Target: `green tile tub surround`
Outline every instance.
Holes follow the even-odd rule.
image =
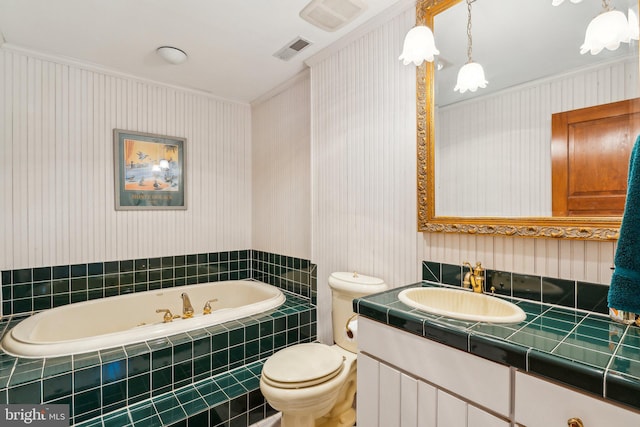
[[[418,283],[355,299],[353,305],[356,312],[375,321],[415,334],[508,366],[549,378],[584,392],[640,410],[640,401],[637,397],[640,390],[640,327],[617,324],[604,314],[523,299],[496,295],[495,298],[504,298],[520,306],[526,314],[526,319],[518,324],[494,324],[463,321],[426,313],[408,306],[399,301],[398,294],[405,289],[418,286],[431,287],[458,287],[444,284],[425,281]]]
[[[317,298],[316,266],[307,260],[254,250],[237,250],[224,252],[182,255],[151,258],[32,268],[2,271],[1,279],[2,297],[2,315],[35,312],[72,303],[131,293],[200,283],[254,278],[313,300],[314,305]]]
[[[277,351],[287,346],[316,340],[317,323],[316,308],[308,299],[284,290],[287,299],[282,306],[269,312],[142,343],[71,356],[42,359],[19,359],[0,352],[0,403],[62,403],[69,404],[74,423],[81,423],[99,417],[111,416],[115,412],[166,396],[215,377],[222,387],[220,391],[221,402],[227,402],[259,388],[259,383],[251,371],[233,374],[247,366],[259,366],[258,375],[263,361]],[[185,413],[161,411],[139,421],[128,420],[134,425],[143,425],[156,417],[167,425],[187,420],[193,415],[202,418],[201,411],[190,413],[199,409],[200,401],[190,403],[183,400],[184,396],[175,394]],[[247,408],[244,412],[235,410],[233,404],[224,422],[254,419],[266,409]],[[2,334],[27,315],[16,315],[0,319],[0,330]],[[204,401],[213,400],[203,396]],[[207,408],[214,406],[209,402]]]
[[[583,310],[605,314],[608,314],[607,300],[608,286],[600,284],[516,273],[498,270],[486,269],[484,273],[487,291],[493,286],[496,294]],[[422,261],[422,280],[437,283],[455,286],[461,286],[464,275],[468,268],[461,265],[455,265],[426,261]]]

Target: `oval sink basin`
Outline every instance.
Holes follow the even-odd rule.
[[[435,314],[462,320],[495,323],[517,323],[522,321],[527,317],[521,308],[514,304],[496,297],[469,291],[441,288],[418,287],[402,290],[398,296],[401,302],[409,306],[431,314]]]

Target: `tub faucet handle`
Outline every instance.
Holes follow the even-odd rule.
[[[164,312],[163,321],[165,323],[172,322],[173,319],[180,318],[180,316],[178,315],[173,315],[169,309],[157,309],[155,313],[159,313]]]
[[[217,302],[218,300],[219,299],[215,298],[207,301],[206,302],[203,309],[203,314],[206,315],[211,314],[212,312],[211,302]]]

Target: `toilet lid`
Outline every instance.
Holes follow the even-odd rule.
[[[327,345],[316,343],[306,343],[292,346],[279,351],[269,358],[263,366],[262,375],[272,382],[278,383],[284,388],[310,386],[329,380],[339,373],[343,365],[344,358],[337,352]]]

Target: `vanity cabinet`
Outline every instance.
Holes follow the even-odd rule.
[[[359,321],[358,390],[357,396],[358,426],[375,427],[510,427],[510,369],[506,367],[390,327],[360,317]]]
[[[516,372],[515,379],[515,420],[518,424],[529,427],[565,426],[570,418],[576,417],[581,419],[585,427],[616,426],[640,426],[640,414],[590,396],[578,392],[522,372]]]
[[[582,419],[584,427],[625,426],[640,426],[640,413],[511,368],[360,316],[358,341],[357,410],[358,424],[367,427],[506,427],[510,426],[539,427],[566,426],[569,419],[575,417]]]

